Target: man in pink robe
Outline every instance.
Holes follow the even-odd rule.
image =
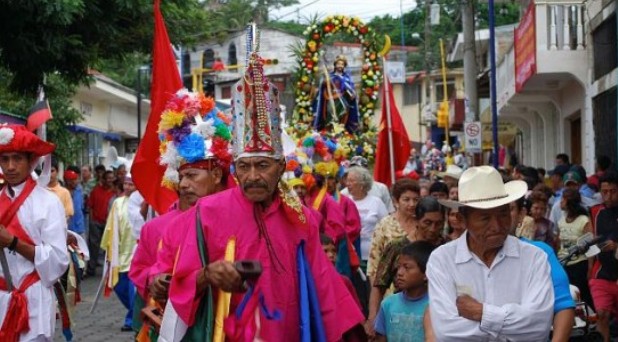
[[[313,318],[323,320],[327,341],[340,341],[345,333],[359,326],[364,317],[333,266],[327,259],[320,244],[318,223],[309,209],[305,208],[281,180],[286,167],[281,143],[280,110],[276,88],[263,79],[260,57],[253,53],[250,59],[247,74],[233,87],[234,119],[234,170],[240,186],[199,200],[195,207],[178,217],[173,225],[189,227],[181,247],[170,289],[170,300],[176,313],[189,326],[194,325],[197,308],[208,284],[214,288],[215,298],[218,289],[233,293],[229,311],[233,314],[244,294],[243,280],[233,263],[224,260],[225,251],[230,239],[236,239],[234,260],[258,260],[264,269],[255,284],[255,291],[262,294],[266,308],[280,312],[280,319],[268,319],[264,313],[260,314],[259,328],[255,337],[265,341],[295,341],[300,339],[300,296],[297,253],[301,241],[305,241],[305,254],[315,285],[322,316]],[[201,266],[197,236],[196,220],[199,213],[209,262],[205,268]]]

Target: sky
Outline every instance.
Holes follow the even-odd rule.
[[[269,16],[271,20],[280,20],[285,21],[292,20],[296,21],[299,17],[301,23],[307,22],[307,18],[312,17],[316,12],[322,18],[328,15],[341,14],[351,16],[359,16],[362,20],[367,21],[371,20],[375,16],[382,16],[388,14],[395,17],[399,17],[402,9],[404,13],[415,8],[416,4],[415,0],[300,0],[298,5],[286,7],[270,12]]]

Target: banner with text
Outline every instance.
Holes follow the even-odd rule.
[[[535,4],[532,0],[518,26],[514,31],[514,44],[515,66],[515,86],[516,92],[521,92],[524,84],[530,77],[536,73],[536,53]]]

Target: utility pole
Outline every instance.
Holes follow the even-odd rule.
[[[469,111],[465,119],[466,122],[478,121],[480,116],[478,105],[477,74],[478,76],[475,42],[475,26],[474,5],[472,0],[462,0],[461,3],[463,34],[464,43],[463,44],[464,54],[463,58],[464,62],[464,88],[465,94],[468,100]]]
[[[425,86],[426,105],[428,106],[432,104],[431,95],[431,76],[430,78],[431,70],[431,44],[430,46],[431,38],[431,24],[430,20],[431,6],[432,0],[425,0],[425,12],[424,35],[424,47],[425,69]]]

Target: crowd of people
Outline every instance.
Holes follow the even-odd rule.
[[[68,166],[59,178],[59,165],[52,159],[48,173],[32,174],[42,156],[53,153],[54,147],[19,125],[0,125],[0,163],[5,184],[0,195],[0,260],[3,271],[0,286],[0,341],[48,341],[54,337],[56,304],[60,307],[64,337],[71,341],[70,311],[79,301],[79,284],[84,277],[94,277],[101,266],[103,294],[114,292],[128,311],[119,322],[120,330],[135,333],[137,341],[223,340],[306,341],[527,341],[568,341],[574,321],[576,301],[585,301],[598,315],[597,327],[606,342],[610,340],[610,324],[618,306],[618,263],[616,251],[618,208],[618,178],[607,156],[597,156],[596,172],[588,177],[583,166],[571,164],[567,155],[559,154],[551,171],[519,165],[510,170],[468,165],[456,146],[441,151],[429,146],[421,157],[413,150],[410,162],[390,187],[373,179],[367,159],[357,156],[348,158],[317,132],[299,141],[294,152],[283,148],[276,88],[262,79],[259,56],[252,54],[247,75],[233,88],[234,115],[219,112],[211,98],[181,89],[168,101],[159,125],[161,164],[165,171],[161,184],[176,191],[179,199],[156,217],[133,183],[128,165],[95,166]],[[573,253],[588,233],[598,237],[600,253],[594,257]],[[569,283],[578,287],[580,296],[573,299]]]

